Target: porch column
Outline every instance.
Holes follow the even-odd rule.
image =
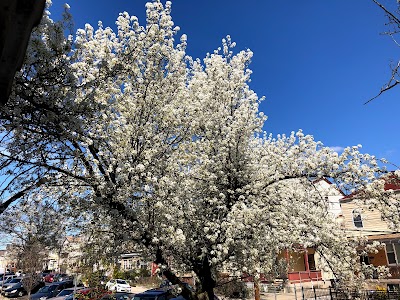
[[[284,254],[286,262],[288,267],[288,271],[290,270],[289,267],[290,267],[290,263],[289,250],[287,249],[285,249],[285,256]]]
[[[305,266],[306,270],[304,271],[307,271],[309,273],[310,271],[308,257],[308,253],[307,249],[303,249],[305,250],[304,253],[304,258]]]

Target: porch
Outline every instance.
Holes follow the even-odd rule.
[[[287,276],[290,283],[300,283],[305,282],[318,281],[323,280],[321,270],[317,270],[314,255],[316,250],[312,248],[299,248],[299,251],[285,251],[284,256],[288,265],[288,272]]]

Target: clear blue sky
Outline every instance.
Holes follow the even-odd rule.
[[[188,34],[188,54],[194,57],[204,58],[205,54],[220,46],[222,38],[229,34],[237,44],[237,50],[249,48],[255,53],[251,68],[253,72],[251,87],[261,96],[267,96],[261,108],[269,118],[264,129],[274,134],[291,132],[300,129],[320,140],[327,146],[340,147],[363,144],[363,151],[382,157],[400,166],[399,112],[400,104],[400,87],[388,92],[368,105],[362,105],[365,101],[377,94],[390,75],[389,63],[398,61],[400,51],[390,38],[381,34],[386,30],[384,13],[370,0],[336,0],[332,1],[318,0],[289,0],[285,1],[269,0],[174,0],[172,4],[173,21],[181,28],[180,34]],[[114,28],[118,13],[123,11],[138,16],[143,26],[145,19],[145,0],[69,0],[76,28],[80,28],[89,23],[96,27],[99,20],[106,26]],[[54,19],[65,1],[53,0],[52,10]],[[381,0],[386,4],[395,0]]]

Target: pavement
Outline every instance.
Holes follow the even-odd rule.
[[[143,292],[151,288],[152,287],[138,286],[134,286],[132,287],[131,288],[131,292],[134,293],[134,294]],[[8,298],[1,295],[0,296],[0,300],[28,300],[28,296],[26,295],[22,297],[14,298]]]
[[[145,291],[151,288],[152,287],[138,286],[132,286],[131,288],[131,292],[135,294],[144,292]]]
[[[260,295],[261,300],[299,300],[310,299],[315,300],[314,295],[309,294],[307,293],[303,299],[302,292],[298,290],[297,293],[292,292],[294,291],[288,292],[283,292],[283,291],[276,293],[267,293],[265,292]],[[143,292],[146,290],[150,289],[152,287],[140,286],[134,286],[131,288],[131,292],[135,294]],[[12,299],[21,300],[28,300],[28,297],[26,296],[21,297],[17,298],[7,298],[0,295],[0,300],[14,300]],[[326,299],[330,299],[329,293],[328,295],[317,295],[317,299],[321,300]],[[249,300],[253,300],[252,296]]]
[[[1,295],[0,296],[0,300],[8,300],[13,299],[24,300],[28,300],[28,296],[26,295],[21,297],[15,298],[8,298]]]

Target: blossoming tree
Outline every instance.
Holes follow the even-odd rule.
[[[41,24],[32,37],[23,69],[17,75],[10,100],[1,110],[1,144],[0,165],[5,178],[2,188],[3,210],[11,203],[34,192],[50,197],[66,207],[69,214],[85,224],[84,231],[104,229],[114,234],[97,235],[104,241],[126,245],[133,244],[149,253],[167,278],[174,283],[180,283],[175,270],[189,270],[195,273],[199,282],[196,294],[183,287],[184,296],[194,299],[204,296],[213,299],[217,271],[224,270],[239,274],[244,272],[255,275],[269,271],[279,251],[299,245],[316,247],[328,265],[341,276],[355,276],[354,269],[357,259],[355,248],[347,241],[329,213],[325,197],[313,185],[313,180],[325,176],[335,181],[341,189],[351,191],[360,188],[373,181],[381,172],[375,157],[360,153],[358,147],[347,148],[340,155],[301,132],[273,137],[262,132],[265,116],[258,108],[261,99],[249,88],[251,51],[247,50],[233,53],[234,44],[228,36],[222,43],[222,47],[201,60],[186,55],[186,35],[176,40],[178,29],[171,20],[171,3],[156,0],[147,4],[147,24],[141,27],[137,18],[122,12],[116,22],[117,32],[100,24],[96,30],[90,25],[78,30],[75,36],[63,36],[71,18],[66,7],[63,22],[54,22],[45,14]]]

